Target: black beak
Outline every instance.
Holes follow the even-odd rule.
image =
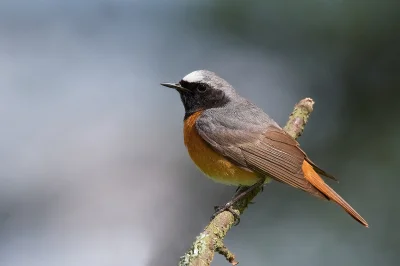
[[[178,83],[161,83],[161,85],[167,87],[175,89],[182,92],[189,92],[191,91],[183,87]]]

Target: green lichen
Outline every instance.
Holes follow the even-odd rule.
[[[206,233],[202,232],[201,234],[197,236],[191,248],[184,256],[180,257],[179,264],[179,266],[187,266],[191,265],[191,262],[204,252],[203,251],[207,248],[207,244],[208,236]]]

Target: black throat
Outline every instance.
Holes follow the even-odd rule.
[[[185,113],[184,120],[185,120],[192,115],[197,112],[202,111],[213,108],[220,108],[226,106],[230,101],[230,99],[224,94],[222,93],[216,97],[211,98],[203,100],[196,99],[195,97],[190,97],[192,96],[187,97],[186,98],[184,94],[181,94],[181,99],[183,103],[185,109]]]

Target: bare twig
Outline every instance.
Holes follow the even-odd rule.
[[[223,242],[223,240],[227,233],[234,224],[235,220],[231,212],[226,211],[217,215],[205,228],[196,239],[189,251],[180,259],[179,266],[209,266],[213,260],[215,252],[217,252],[224,256],[232,265],[237,265],[238,263],[235,258],[235,255],[227,249]],[[305,98],[295,105],[294,109],[289,118],[284,130],[294,138],[297,139],[303,132],[304,128],[313,109],[314,101],[310,98]],[[234,204],[231,208],[239,215],[241,215],[255,196],[262,190],[259,188],[254,190],[243,198]]]

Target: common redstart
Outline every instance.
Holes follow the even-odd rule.
[[[300,147],[298,142],[289,135],[259,107],[237,94],[233,87],[226,81],[212,72],[205,70],[198,70],[187,75],[178,83],[162,83],[161,85],[175,89],[179,92],[185,111],[183,132],[185,145],[191,158],[200,170],[216,182],[239,186],[241,191],[235,198],[218,211],[228,210],[232,203],[253,189],[274,180],[293,186],[321,199],[334,201],[356,220],[368,228],[368,223],[340,196],[324,182],[320,175],[336,180],[333,176],[324,171],[311,161],[306,154]]]

